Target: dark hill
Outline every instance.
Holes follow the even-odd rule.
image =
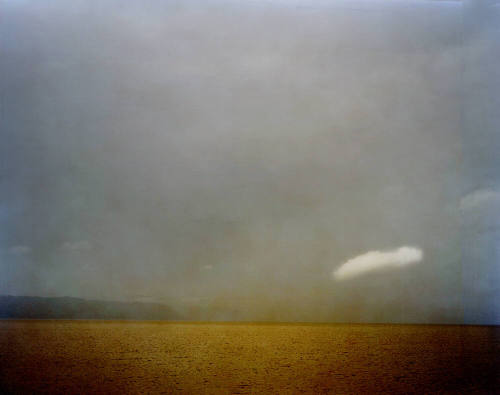
[[[88,300],[70,297],[41,297],[19,296],[0,296],[0,318],[59,319],[119,319],[142,320],[177,320],[181,319],[180,315],[168,306],[156,303],[128,302],[103,301],[95,300]]]

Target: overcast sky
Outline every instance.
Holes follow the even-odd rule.
[[[198,319],[325,321],[500,323],[500,6],[493,1],[386,1],[226,0],[196,1],[126,0],[54,1],[2,0],[0,31],[0,294],[79,297],[108,300],[159,301]]]

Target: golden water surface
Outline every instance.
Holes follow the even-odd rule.
[[[339,394],[398,393],[477,393],[481,394],[500,393],[500,327],[470,326],[376,325],[177,323],[155,322],[91,321],[5,321],[0,321],[0,393],[48,393],[52,394],[93,393],[111,394],[116,393],[225,393],[229,394],[246,393],[332,393]]]

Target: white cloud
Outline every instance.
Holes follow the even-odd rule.
[[[399,267],[413,263],[417,263],[421,261],[423,257],[423,251],[419,248],[404,246],[397,249],[388,251],[370,251],[364,254],[355,257],[348,260],[331,273],[335,279],[340,280],[349,279],[368,272],[388,267]]]
[[[91,249],[91,245],[89,241],[85,240],[81,240],[81,241],[68,242],[64,242],[61,246],[61,250],[69,252],[76,252],[87,251]]]
[[[469,210],[487,205],[494,204],[500,204],[500,190],[496,189],[478,189],[466,195],[461,199],[460,204],[460,208],[463,210]]]

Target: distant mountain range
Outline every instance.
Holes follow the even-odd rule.
[[[166,305],[155,303],[131,302],[102,301],[98,300],[88,300],[70,297],[42,297],[20,296],[0,296],[0,318],[39,319],[113,319],[136,320],[178,320],[182,319],[181,315]]]

